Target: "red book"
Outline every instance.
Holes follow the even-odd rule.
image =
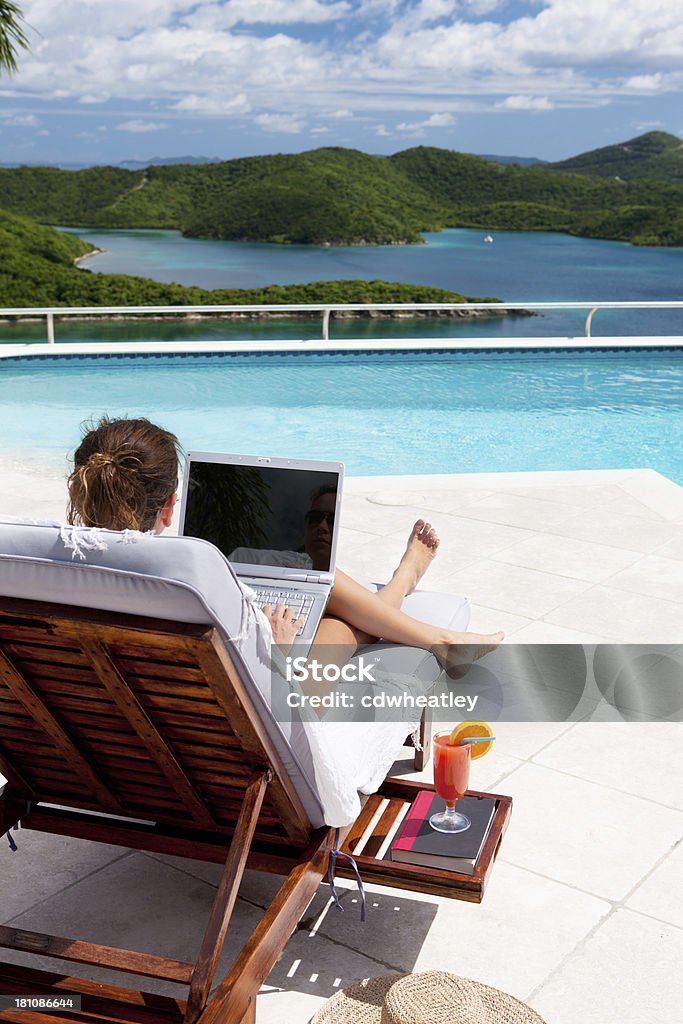
[[[429,825],[430,816],[444,809],[444,800],[432,791],[422,790],[412,804],[390,847],[389,854],[391,860],[431,867],[472,875],[496,810],[496,800],[491,797],[477,797],[468,794],[457,801],[456,810],[470,818],[472,825],[467,831],[453,834],[438,832]]]

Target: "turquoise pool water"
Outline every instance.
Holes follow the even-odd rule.
[[[0,363],[0,456],[64,465],[65,454],[77,445],[79,421],[102,414],[146,415],[174,431],[188,448],[343,460],[350,474],[400,474],[650,467],[683,484],[683,349],[661,351],[482,352],[231,356],[134,357],[9,360]]]

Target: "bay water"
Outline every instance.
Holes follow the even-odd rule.
[[[206,288],[253,288],[267,285],[343,279],[383,280],[436,286],[479,297],[494,297],[509,301],[662,301],[683,299],[683,248],[636,247],[620,242],[578,238],[557,233],[496,232],[493,244],[485,244],[483,231],[456,229],[424,234],[425,244],[401,246],[364,246],[328,247],[189,239],[174,231],[148,230],[107,230],[65,227],[104,251],[81,264],[90,272],[123,273]],[[330,328],[332,337],[466,337],[582,336],[585,312],[561,311],[523,318],[505,317],[488,320],[335,321]],[[236,337],[320,337],[318,322],[235,322],[208,325],[204,322],[152,326],[153,335],[161,340]],[[592,332],[595,336],[683,334],[683,311],[628,311],[601,311],[594,316]],[[105,332],[128,341],[151,337],[149,325],[116,325]],[[101,322],[94,331],[92,325],[68,325],[70,340],[85,340],[93,334],[105,341]],[[44,327],[27,330],[41,338]],[[4,328],[1,339],[11,340]]]

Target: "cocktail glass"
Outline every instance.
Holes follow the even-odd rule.
[[[471,827],[471,821],[467,816],[454,810],[456,803],[468,790],[471,758],[471,745],[468,741],[460,745],[454,745],[449,742],[451,733],[443,732],[434,735],[434,771],[435,791],[446,801],[446,809],[431,816],[429,822],[432,828],[440,832],[451,833],[463,832]]]

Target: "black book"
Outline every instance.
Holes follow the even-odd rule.
[[[492,822],[496,808],[496,800],[491,797],[479,797],[467,795],[458,800],[456,810],[470,818],[472,824],[466,831],[458,833],[444,833],[434,830],[429,823],[429,817],[445,809],[445,801],[435,793],[424,789],[415,799],[390,847],[389,854],[391,860],[468,874],[472,874]]]

